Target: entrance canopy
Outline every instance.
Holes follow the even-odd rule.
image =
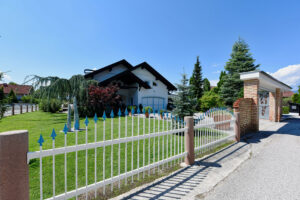
[[[278,88],[282,91],[280,92],[286,92],[291,90],[292,88],[286,84],[276,79],[267,73],[263,71],[252,71],[250,72],[245,72],[240,74],[240,79],[244,81],[248,80],[252,80],[254,79],[259,80],[259,90],[267,91],[271,92],[275,92],[277,87]]]

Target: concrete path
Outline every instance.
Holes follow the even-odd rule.
[[[251,158],[245,162],[234,172],[224,180],[221,182],[203,198],[203,195],[199,195],[196,199],[215,200],[257,200],[255,199],[264,200],[299,200],[300,198],[300,118],[295,116],[283,122],[279,123],[266,122],[262,121],[261,127],[263,130],[255,137],[248,140],[249,144],[252,144],[252,154]]]
[[[115,198],[113,199],[189,199],[193,198],[200,193],[205,193],[212,189],[215,185],[235,170],[239,165],[250,157],[250,146],[246,143],[240,142],[242,143],[236,143],[216,153],[197,161],[195,165],[181,169],[166,177],[164,177],[154,182],[135,189],[129,192]]]

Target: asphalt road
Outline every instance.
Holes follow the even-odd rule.
[[[300,117],[286,121],[288,122],[278,129],[274,123],[265,125],[267,129],[261,133],[259,138],[257,138],[249,141],[253,143],[254,151],[250,159],[245,162],[235,171],[224,180],[217,185],[210,193],[206,195],[205,200],[275,200],[279,199],[286,200],[300,200]]]

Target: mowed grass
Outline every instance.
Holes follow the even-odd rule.
[[[127,149],[125,144],[120,144],[120,155],[119,152],[119,145],[107,146],[105,148],[97,148],[97,182],[109,177],[118,175],[119,167],[121,174],[126,172],[126,148],[127,150],[127,172],[142,166],[144,162],[147,165],[162,159],[184,151],[184,138],[183,134],[175,134],[167,136],[160,137],[127,143]],[[38,112],[29,113],[3,118],[0,122],[0,132],[15,130],[28,130],[29,134],[29,151],[38,151],[39,147],[38,140],[41,133],[45,141],[43,145],[43,149],[52,149],[52,143],[51,134],[53,127],[57,134],[55,141],[55,147],[64,147],[64,133],[61,132],[67,119],[67,115],[60,113],[55,114],[38,111]],[[100,117],[97,123],[97,141],[103,141],[103,133],[105,133],[105,140],[110,140],[112,134],[114,139],[119,138],[119,121],[120,123],[120,133],[121,137],[136,135],[146,134],[166,130],[171,130],[171,121],[152,119],[145,119],[140,117],[138,124],[138,117],[118,117],[113,119],[109,118],[104,121]],[[43,158],[43,197],[46,198],[52,197],[53,193],[53,169],[52,156]],[[35,159],[30,162],[30,199],[40,199],[40,186],[39,159]],[[55,156],[55,195],[60,194],[65,192],[64,154]],[[75,190],[75,153],[67,153],[67,191]],[[86,158],[86,150],[78,152],[78,187],[82,187],[86,185],[86,170],[85,166]],[[89,149],[87,158],[88,164],[88,184],[95,184],[95,149]],[[92,118],[89,118],[88,135],[88,142],[95,142],[95,124]],[[67,146],[75,145],[75,133],[71,132],[67,134]],[[212,139],[225,136],[225,134],[216,131],[215,135],[205,136],[204,141],[209,141]],[[78,144],[85,143],[86,132],[84,130],[78,133]],[[80,128],[85,129],[84,119],[80,119]],[[131,184],[131,178],[128,178],[128,184]],[[106,190],[110,190],[110,186],[106,186]],[[183,123],[178,126],[183,128]],[[103,164],[105,158],[105,169]],[[179,163],[181,159],[174,162]],[[120,158],[120,167],[119,164],[119,156]],[[142,173],[140,177],[142,180]]]

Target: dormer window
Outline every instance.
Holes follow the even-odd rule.
[[[150,86],[150,81],[146,81],[144,82]]]
[[[153,81],[153,86],[157,86],[157,83]]]

